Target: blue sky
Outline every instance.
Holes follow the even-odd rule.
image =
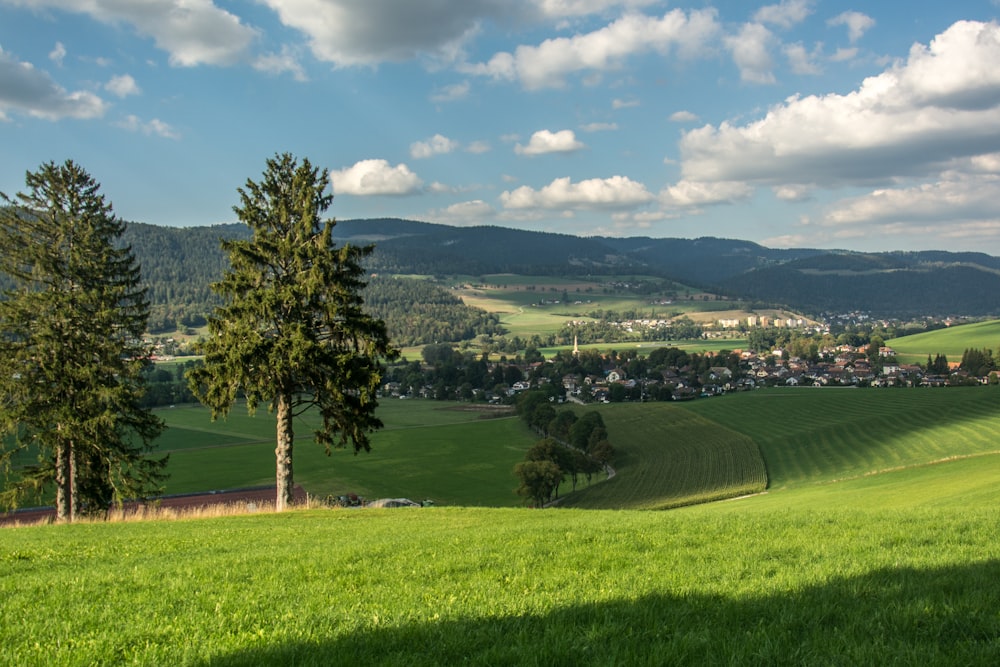
[[[976,250],[1000,256],[1000,5],[994,0],[847,3],[805,0],[670,3],[642,0],[0,0],[0,190],[10,195],[24,188],[24,173],[48,161],[76,160],[98,180],[120,217],[175,227],[233,222],[238,187],[260,176],[268,157],[287,151],[330,170],[335,199],[329,213],[339,219],[398,217],[457,225],[489,224],[580,235],[741,238],[776,247]]]

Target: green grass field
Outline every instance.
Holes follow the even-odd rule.
[[[570,497],[577,508],[541,510],[495,507],[438,507],[426,509],[326,509],[172,521],[38,526],[0,529],[0,663],[22,665],[158,664],[183,665],[488,665],[845,664],[994,665],[1000,660],[1000,619],[995,586],[1000,579],[1000,389],[983,387],[933,390],[774,389],[677,404],[609,405],[599,407],[620,455],[617,476]],[[385,404],[378,453],[329,459],[329,471],[298,458],[299,480],[329,480],[345,474],[360,490],[367,474],[373,486],[451,471],[461,482],[453,495],[489,494],[496,452],[475,463],[478,450],[505,449],[517,461],[533,439],[514,418],[482,420],[435,402],[401,401]],[[235,465],[233,456],[259,448],[270,472],[274,457],[263,435],[268,419],[239,416],[211,425],[203,411],[177,407],[168,417],[180,430],[173,457],[206,456],[191,469]],[[677,500],[723,497],[723,490],[753,494],[694,506]],[[628,508],[686,506],[666,512],[580,509],[599,505]],[[204,436],[222,426],[224,446],[208,447]],[[765,464],[772,487],[757,494]]]
[[[184,521],[34,527],[0,530],[0,663],[23,666],[127,664],[188,665],[477,665],[848,664],[993,665],[1000,654],[1000,619],[996,605],[996,583],[1000,578],[1000,550],[995,531],[1000,515],[995,504],[957,510],[829,509],[823,512],[786,507],[755,512],[712,511],[718,504],[672,512],[436,508],[404,510],[317,510]]]
[[[991,349],[995,354],[1000,347],[1000,319],[983,322],[971,323],[894,339],[887,341],[887,345],[893,347],[901,360],[910,363],[924,363],[929,355],[933,357],[939,354],[946,355],[950,361],[960,361],[965,349]]]
[[[366,497],[408,497],[418,500],[430,499],[439,504],[514,506],[520,502],[512,490],[517,485],[511,470],[537,438],[515,417],[487,418],[490,414],[459,403],[413,400],[383,401],[377,410],[386,427],[372,435],[372,451],[354,454],[352,450],[334,450],[329,457],[312,440],[311,431],[320,425],[307,417],[296,422],[295,481],[317,498],[353,493]],[[159,442],[159,451],[171,453],[166,494],[240,488],[274,483],[274,418],[262,409],[252,418],[241,408],[234,408],[227,419],[210,422],[208,410],[198,406],[185,406],[159,412],[170,426]]]

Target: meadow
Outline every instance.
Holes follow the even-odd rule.
[[[0,530],[0,614],[13,621],[0,625],[0,664],[37,665],[146,664],[207,665],[451,665],[874,664],[993,665],[1000,661],[1000,616],[996,604],[1000,574],[1000,409],[1000,388],[979,387],[928,390],[772,389],[682,403],[599,406],[619,456],[616,477],[568,496],[573,507],[546,510],[462,505],[416,509],[311,509],[205,519],[19,527]],[[521,447],[487,432],[521,428],[515,418],[479,420],[431,402],[401,401],[386,407],[384,435],[406,435],[397,446],[417,459],[429,453],[410,445],[417,433],[431,433],[426,446],[446,447],[452,429],[483,427],[468,435],[477,447]],[[685,492],[698,499],[709,477],[742,470],[701,497],[739,495],[719,502],[679,503]],[[234,412],[229,437],[260,437],[259,430]],[[178,409],[193,435],[213,426]],[[175,449],[175,453],[224,452],[228,447]],[[771,486],[758,488],[761,465]],[[635,509],[680,505],[668,512]]]
[[[214,665],[482,665],[850,664],[993,665],[1000,656],[1000,617],[995,606],[1000,557],[995,530],[1000,514],[995,504],[957,510],[919,509],[809,511],[789,506],[757,512],[716,512],[719,503],[670,512],[441,508],[385,510],[312,510],[185,521],[51,526],[0,530],[0,536],[0,663],[25,666],[127,664]]]
[[[312,432],[320,423],[308,415],[296,421],[295,480],[317,499],[353,493],[367,498],[388,497],[408,497],[417,501],[430,500],[439,504],[473,504],[487,506],[516,506],[520,501],[513,491],[517,484],[511,470],[537,438],[515,416],[496,417],[488,408],[473,409],[467,404],[419,400],[386,400],[379,404],[378,414],[386,426],[372,435],[372,451],[355,454],[349,449],[334,449],[328,457],[322,447],[312,442]],[[199,406],[183,406],[158,412],[168,422],[168,429],[158,442],[158,452],[170,452],[170,475],[165,492],[171,494],[250,487],[274,483],[274,418],[262,408],[251,418],[241,406],[233,409],[226,420],[210,421],[208,410]]]
[[[939,354],[946,355],[950,361],[959,362],[966,349],[988,349],[996,352],[1000,347],[1000,320],[982,321],[902,337],[890,340],[885,343],[896,350],[898,358],[905,363],[925,363],[928,356],[934,357]]]

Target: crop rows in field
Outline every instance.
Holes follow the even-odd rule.
[[[617,464],[620,474],[608,482],[585,490],[570,500],[569,504],[584,507],[607,507],[641,509],[661,509],[761,492],[767,487],[767,473],[756,443],[750,438],[677,406],[665,404],[609,406],[603,413],[610,437],[618,453]]]
[[[691,404],[691,410],[717,423],[745,434],[757,443],[767,464],[771,488],[830,481],[929,463],[949,458],[994,452],[1000,450],[1000,392],[988,387],[966,388],[898,390],[802,389],[772,389]]]

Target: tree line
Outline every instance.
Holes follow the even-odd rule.
[[[514,472],[520,483],[515,492],[533,507],[542,507],[558,498],[559,489],[569,475],[574,491],[581,475],[590,482],[595,474],[605,471],[614,458],[614,449],[608,440],[607,430],[600,412],[590,410],[579,417],[570,409],[556,410],[545,392],[531,391],[519,395],[516,405],[518,414],[531,428],[544,437],[533,445],[525,455],[525,460],[515,465]]]

